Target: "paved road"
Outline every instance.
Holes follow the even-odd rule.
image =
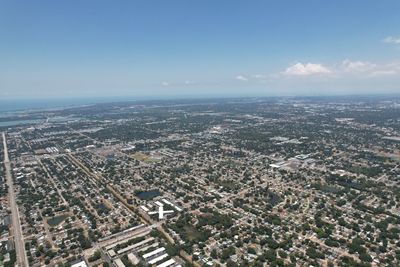
[[[13,181],[11,174],[11,169],[6,141],[5,132],[2,133],[4,152],[4,157],[5,173],[8,187],[9,197],[9,202],[11,210],[12,224],[12,228],[15,244],[16,253],[18,266],[25,267],[29,266],[26,254],[24,243],[19,216],[18,207],[16,203],[15,196]]]

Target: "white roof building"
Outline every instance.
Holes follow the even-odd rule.
[[[85,261],[82,261],[71,265],[71,267],[88,267],[88,266]]]
[[[170,256],[166,253],[162,255],[149,261],[148,263],[151,265],[152,265]]]
[[[170,259],[156,266],[157,267],[168,267],[174,264],[175,262],[175,260],[174,259]]]
[[[159,248],[143,255],[143,258],[146,259],[152,256],[159,254],[161,252],[165,251],[165,249],[166,248],[162,247],[160,248]]]

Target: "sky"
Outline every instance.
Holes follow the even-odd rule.
[[[331,1],[309,0],[300,1],[292,0],[206,0],[112,1],[94,0],[42,1],[0,0],[0,99],[37,99],[79,97],[179,97],[313,95],[382,94],[400,93],[400,0],[339,0]]]

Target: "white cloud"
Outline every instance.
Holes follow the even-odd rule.
[[[306,76],[326,74],[330,74],[329,77],[336,78],[344,77],[351,78],[349,77],[366,78],[373,78],[394,75],[400,75],[400,62],[382,63],[374,63],[366,61],[354,60],[345,59],[340,63],[329,66],[322,64],[307,63],[305,64],[299,62],[290,66],[284,71],[278,74],[273,74],[268,77],[274,78],[278,78],[282,75],[291,76]]]
[[[184,81],[184,84],[187,85],[191,85],[196,84],[196,82],[188,80]]]
[[[244,76],[240,75],[236,76],[236,79],[242,81],[248,81],[248,78]]]
[[[357,75],[361,75],[365,77],[376,77],[392,75],[400,74],[400,64],[395,62],[394,63],[378,64],[373,63],[365,61],[351,61],[347,59],[342,62],[342,63],[339,69],[338,68],[338,73],[347,74]]]
[[[386,37],[384,40],[383,38],[383,42],[393,44],[400,44],[400,37],[396,37],[388,36],[390,37]]]
[[[377,70],[370,73],[371,78],[372,77],[377,77],[393,75],[397,74],[398,73],[394,70]]]
[[[252,77],[258,79],[264,78],[267,76],[263,74],[255,74],[253,75],[252,76]]]
[[[169,86],[169,83],[165,81],[164,81],[160,84],[163,86]]]
[[[288,67],[284,72],[285,75],[304,76],[320,74],[327,74],[332,73],[330,69],[320,64],[309,63],[303,64],[300,62]]]
[[[342,62],[341,67],[343,71],[348,73],[365,72],[374,70],[377,66],[378,65],[369,62],[363,61],[351,61],[347,59]]]

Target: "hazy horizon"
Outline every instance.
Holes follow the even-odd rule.
[[[400,93],[395,93],[393,94],[353,94],[321,95],[280,95],[273,96],[251,95],[232,95],[228,96],[224,95],[191,95],[169,96],[149,96],[145,97],[125,96],[84,97],[74,97],[64,98],[60,97],[54,98],[30,98],[0,99],[0,113],[16,112],[32,110],[43,110],[64,108],[111,103],[133,102],[144,103],[154,101],[202,101],[213,100],[236,99],[251,99],[255,98],[264,99],[316,99],[320,98],[345,99],[360,99],[360,100],[381,98],[381,100],[386,100],[391,97],[400,98]]]

